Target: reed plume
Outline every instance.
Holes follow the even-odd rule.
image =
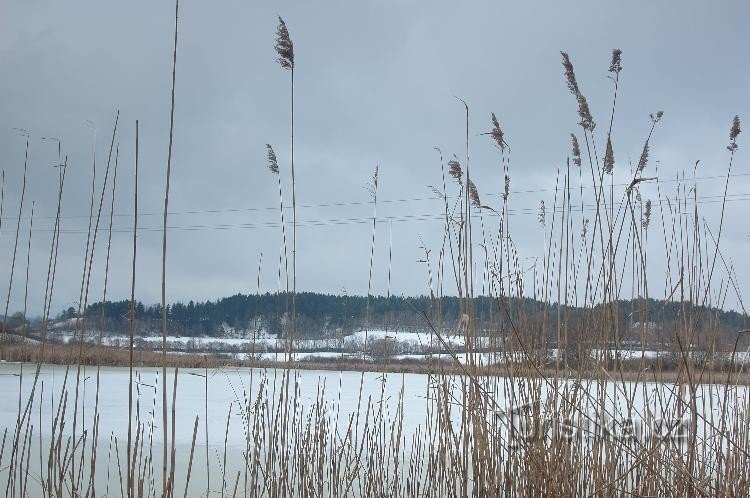
[[[612,56],[610,65],[609,72],[614,73],[618,76],[622,69],[621,60],[622,50],[618,49],[612,49]]]
[[[507,145],[504,139],[504,134],[494,113],[491,113],[491,119],[493,126],[490,134],[493,139],[498,147],[504,152]]]
[[[732,125],[730,129],[730,142],[727,148],[731,153],[737,150],[738,146],[736,142],[737,137],[741,133],[740,120],[739,116],[735,115],[733,119]]]
[[[277,61],[284,69],[293,70],[294,68],[294,53],[293,44],[290,38],[289,32],[285,22],[279,15],[278,17],[279,22],[277,29],[275,47],[274,47],[278,55]]]
[[[539,223],[542,227],[546,226],[546,209],[544,200],[541,200],[540,205],[538,212],[537,219]]]
[[[449,174],[460,184],[458,185],[463,185],[463,181],[462,178],[463,174],[463,170],[458,160],[454,158],[448,162],[449,170]]]
[[[649,141],[647,140],[644,144],[639,160],[637,170],[640,174],[644,170],[647,165],[648,160],[649,156]]]
[[[480,210],[482,207],[478,190],[476,186],[472,180],[468,180],[467,187],[469,191],[470,200],[472,205]]]
[[[638,164],[636,169],[637,173],[641,173],[646,167],[648,162],[650,149],[650,141],[656,126],[661,120],[664,114],[663,110],[655,113],[649,114],[651,125],[649,132],[644,144],[639,160]]]
[[[652,200],[648,199],[645,204],[644,213],[643,225],[642,225],[644,229],[647,229],[650,223],[650,221],[652,213]]]
[[[563,68],[569,90],[576,98],[579,108],[579,116],[581,120],[579,124],[586,130],[592,132],[596,126],[592,116],[586,99],[579,88],[572,63],[567,53],[561,52]]]
[[[614,157],[612,143],[611,138],[608,138],[606,148],[604,160],[604,172],[611,175],[613,173],[614,163]]]
[[[275,174],[279,174],[279,168],[276,155],[271,145],[270,144],[266,144],[267,151],[268,167],[271,172]]]
[[[581,153],[579,143],[577,138],[575,134],[571,133],[572,150],[573,160],[574,164],[579,167],[581,166]]]

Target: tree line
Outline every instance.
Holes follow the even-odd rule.
[[[376,296],[338,295],[304,292],[297,294],[297,337],[331,337],[348,334],[362,329],[415,330],[427,331],[432,327],[442,331],[456,329],[461,319],[461,301],[456,296],[434,297]],[[622,340],[638,337],[645,322],[651,339],[670,344],[678,330],[695,330],[698,342],[707,340],[709,334],[731,343],[739,331],[750,327],[750,318],[745,314],[682,302],[651,299],[623,300],[587,308],[564,306],[559,309],[569,333],[567,341],[582,341],[598,333],[606,337],[618,335]],[[170,333],[187,336],[251,335],[258,332],[283,338],[289,321],[291,293],[238,294],[213,301],[168,304],[167,311]],[[480,335],[496,333],[510,337],[514,327],[526,337],[555,342],[558,311],[556,306],[529,298],[489,298],[484,296],[472,299],[474,327]],[[86,310],[86,328],[102,328],[106,334],[127,334],[131,302],[127,300],[91,303]],[[139,301],[134,308],[138,334],[158,333],[162,310],[160,304],[146,305]],[[77,318],[77,311],[71,307],[58,314],[59,319]]]

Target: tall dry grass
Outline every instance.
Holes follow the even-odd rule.
[[[168,496],[170,489],[167,478],[169,439],[167,412],[168,408],[166,379],[167,373],[166,361],[167,349],[168,322],[167,315],[166,286],[167,236],[167,223],[172,161],[173,153],[175,95],[179,10],[179,0],[175,0],[175,9],[174,40],[172,63],[171,98],[169,135],[163,215],[162,240],[161,302],[162,316],[162,435],[163,439],[162,470],[163,496]]]
[[[651,115],[640,156],[625,188],[616,187],[612,177],[622,167],[615,152],[614,123],[623,53],[614,50],[609,69],[614,86],[607,133],[600,135],[568,54],[562,53],[563,75],[577,106],[582,143],[572,134],[572,157],[557,169],[551,210],[542,202],[539,218],[544,244],[529,287],[526,268],[509,223],[512,198],[510,148],[496,116],[491,114],[490,144],[499,150],[504,191],[498,206],[482,202],[481,186],[470,177],[469,108],[465,101],[465,157],[441,162],[440,216],[445,218],[434,283],[430,248],[423,243],[434,309],[422,313],[426,328],[453,360],[447,368],[431,363],[420,402],[424,408],[414,433],[405,434],[405,422],[414,423],[406,377],[381,373],[375,390],[368,390],[363,372],[357,390],[339,380],[337,386],[303,384],[303,375],[291,364],[281,369],[249,369],[230,407],[222,407],[223,445],[212,459],[209,445],[209,382],[223,371],[206,358],[170,356],[177,368],[202,367],[182,374],[202,377],[204,412],[195,415],[186,468],[178,468],[176,437],[179,368],[168,374],[166,288],[167,222],[174,125],[178,14],[176,3],[172,79],[172,99],[163,219],[162,270],[162,352],[134,351],[138,190],[138,127],[137,122],[129,349],[84,348],[82,319],[76,325],[76,349],[47,345],[46,335],[56,274],[65,168],[59,170],[57,215],[50,243],[40,343],[8,345],[36,368],[26,402],[20,385],[15,427],[5,428],[0,449],[0,468],[8,496],[93,496],[104,493],[137,496],[310,496],[744,496],[750,492],[750,405],[746,370],[735,365],[745,330],[735,331],[729,364],[717,377],[712,353],[720,351],[723,331],[717,321],[703,315],[707,306],[722,307],[730,290],[745,309],[734,272],[721,250],[728,185],[739,142],[740,122],[736,117],[730,126],[726,180],[718,226],[701,213],[696,180],[679,176],[671,193],[655,168],[650,174],[650,153],[662,112]],[[100,364],[107,353],[129,368],[127,443],[123,461],[117,436],[99,434],[98,384],[92,426],[84,427],[86,364]],[[665,302],[678,302],[683,309],[678,321],[658,323],[659,310],[649,308],[655,274],[647,262],[654,257],[649,238],[663,244],[668,267],[664,271]],[[99,223],[109,175],[108,160],[95,215],[96,172],[92,181],[90,219],[81,280],[81,315],[85,313]],[[626,281],[637,304],[640,357],[634,362],[620,356],[625,344],[619,304],[627,294]],[[674,340],[673,377],[663,375],[661,363],[645,361],[651,326],[669,330]],[[55,360],[76,367],[76,380],[52,392],[39,382],[42,365]],[[457,323],[443,323],[439,312],[446,278],[454,279],[461,304]],[[296,209],[294,167],[292,161],[292,200],[293,218],[291,341],[295,335],[296,253]],[[276,50],[283,68],[294,71],[293,52],[286,25],[280,20]],[[205,490],[190,485],[204,467],[195,463],[198,436],[205,436]],[[229,436],[237,423],[244,438],[240,457],[232,460]],[[582,178],[591,178],[594,219],[586,218]],[[150,361],[162,367],[154,380],[143,378],[136,365]],[[372,284],[377,216],[374,212],[367,294]],[[491,298],[491,309],[480,309],[476,293],[480,286]],[[466,351],[454,351],[447,336],[463,335]],[[357,396],[356,410],[342,411],[342,399]],[[496,235],[485,231],[485,215],[499,223]],[[487,312],[491,330],[480,330],[478,315]],[[115,203],[115,175],[111,185],[110,234]],[[649,182],[657,187],[656,199],[643,199]],[[153,447],[155,430],[163,432],[161,452]],[[371,190],[377,208],[378,169]],[[533,294],[539,300],[530,308],[522,298]],[[96,448],[108,436],[107,457]],[[48,419],[43,418],[42,403],[53,406]],[[116,120],[110,147],[110,160],[118,129]],[[483,264],[481,278],[474,274],[475,264]],[[471,222],[479,220],[480,232],[474,235]],[[41,439],[42,426],[50,428],[45,442]],[[716,290],[717,269],[724,279]],[[277,163],[268,146],[269,165]],[[641,438],[644,427],[655,432]],[[161,417],[156,411],[161,390]],[[395,396],[386,387],[397,384]],[[119,155],[115,147],[115,174]]]
[[[291,315],[291,329],[290,334],[293,342],[296,332],[296,303],[297,257],[297,222],[296,185],[294,159],[294,87],[294,77],[295,61],[293,44],[287,26],[283,19],[279,15],[275,44],[274,48],[278,56],[276,60],[283,69],[290,71],[290,155],[292,198],[292,211],[293,215],[292,226],[292,292]]]

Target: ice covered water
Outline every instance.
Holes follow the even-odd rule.
[[[308,421],[322,420],[319,426],[337,434],[322,444],[335,445],[352,438],[352,427],[365,437],[364,427],[388,442],[396,435],[402,440],[401,469],[391,468],[394,473],[405,471],[417,439],[424,443],[450,424],[455,434],[463,430],[465,393],[478,382],[484,403],[480,413],[497,432],[492,435],[503,443],[497,446],[497,459],[510,458],[511,452],[540,438],[549,440],[555,431],[576,439],[581,448],[592,447],[597,437],[617,437],[631,442],[635,451],[655,436],[684,443],[691,420],[685,390],[670,384],[583,380],[510,379],[501,377],[470,379],[465,376],[443,376],[300,370],[290,371],[286,406],[302,427]],[[178,370],[174,426],[175,476],[178,492],[182,492],[189,462],[195,419],[199,417],[190,489],[220,491],[223,483],[230,487],[245,466],[245,454],[265,456],[273,444],[258,441],[256,419],[270,424],[279,413],[278,403],[287,371],[279,369],[220,368]],[[94,426],[98,432],[95,480],[98,489],[119,490],[127,440],[129,369],[106,367],[73,367],[45,365],[41,366],[28,421],[32,427],[27,448],[30,475],[44,475],[55,421],[63,403],[62,440],[72,439],[77,376],[79,381],[75,435],[85,463],[90,459]],[[134,420],[140,420],[143,470],[148,476],[145,486],[161,489],[161,461],[163,437],[161,368],[156,367],[134,368]],[[726,397],[725,419],[740,420],[745,414],[746,387],[699,385],[694,393],[700,415],[697,427],[699,444],[714,444],[712,435],[725,428],[716,414]],[[15,430],[19,410],[24,411],[32,389],[36,365],[3,362],[0,366],[0,387],[5,402],[0,405],[0,431],[7,430],[6,449]],[[175,370],[167,369],[169,431],[171,440],[171,406]],[[573,398],[577,405],[563,421],[564,402]],[[31,478],[29,488],[31,494],[39,483]],[[89,474],[84,471],[80,480],[87,482]],[[717,443],[726,447],[728,438]],[[300,442],[290,442],[292,449]]]

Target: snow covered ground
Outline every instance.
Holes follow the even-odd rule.
[[[429,349],[436,351],[443,349],[442,343],[435,334],[426,333],[374,330],[366,331],[362,330],[340,338],[321,338],[317,339],[299,338],[294,340],[294,349],[300,351],[342,350],[355,351],[362,350],[365,342],[369,343],[380,340],[391,341],[397,351],[425,351]],[[169,335],[167,339],[168,347],[172,349],[213,350],[230,350],[242,349],[248,352],[255,345],[257,351],[269,350],[284,351],[287,340],[263,335],[256,337],[193,337]],[[128,346],[129,337],[125,335],[103,334],[102,343],[109,346]],[[162,336],[154,336],[139,336],[135,338],[136,343],[161,347]],[[460,336],[444,336],[444,341],[452,348],[460,348],[464,346],[464,338]],[[73,340],[74,335],[71,331],[61,331],[55,332],[52,337],[56,340],[67,343]],[[86,332],[85,337],[86,342],[98,342],[99,332]],[[487,342],[484,338],[479,338],[478,345],[480,347]]]
[[[451,360],[449,351],[453,351],[461,362],[466,362],[464,336],[443,335],[441,340],[435,333],[376,330],[361,330],[339,338],[302,338],[294,340],[295,361],[334,359],[360,357],[363,352],[372,353],[374,349],[384,351],[390,360],[417,361],[432,358]],[[177,352],[205,352],[230,354],[237,359],[259,358],[265,360],[277,361],[285,360],[286,340],[271,336],[263,335],[256,337],[193,337],[170,335],[167,339],[168,349]],[[676,353],[665,351],[624,349],[619,351],[611,350],[605,355],[610,359],[618,358],[625,361],[665,359]],[[524,361],[526,355],[522,352],[505,353],[481,352],[478,357],[482,364],[495,364],[511,361]],[[162,336],[137,336],[134,341],[137,348],[161,349]],[[106,346],[127,347],[129,343],[128,336],[105,334],[101,342]],[[74,339],[73,332],[65,330],[55,330],[50,337],[55,340],[68,343]],[[734,363],[739,364],[750,364],[750,351],[740,351],[734,354]],[[486,350],[490,344],[488,337],[477,337],[473,345],[478,351]],[[725,362],[733,360],[730,352],[716,353],[715,360]],[[92,331],[85,334],[85,341],[92,343],[99,341],[99,333]],[[592,358],[604,359],[605,350],[592,350]],[[558,351],[551,348],[547,355],[548,361],[555,361]],[[703,356],[698,352],[691,352],[696,356]]]

